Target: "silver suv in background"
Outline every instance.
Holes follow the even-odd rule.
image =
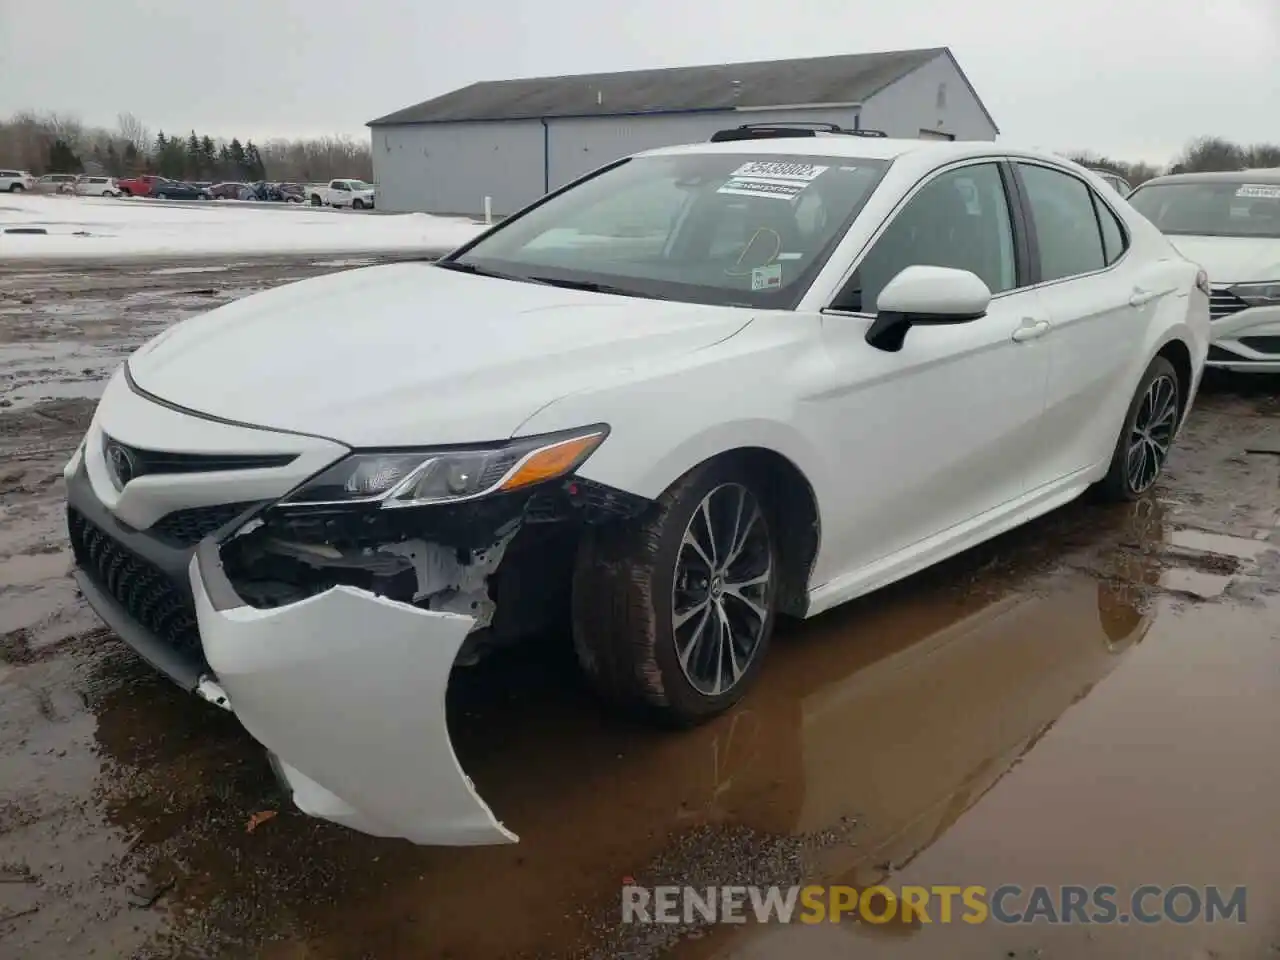
[[[1125,179],[1115,172],[1102,168],[1088,168],[1095,174],[1105,181],[1108,185],[1112,187],[1122,196],[1127,196],[1131,192],[1133,188]]]

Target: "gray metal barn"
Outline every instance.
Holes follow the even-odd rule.
[[[999,131],[948,47],[894,52],[477,83],[371,121],[374,178],[378,185],[378,206],[384,210],[468,214],[480,213],[488,196],[495,214],[507,214],[584,174],[628,154],[657,147],[704,140],[717,130],[750,122],[815,120],[884,131],[895,137],[993,140]]]

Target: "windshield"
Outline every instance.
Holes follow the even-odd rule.
[[[887,166],[886,161],[787,155],[700,153],[631,158],[511,219],[451,259],[456,264],[516,278],[632,295],[715,304],[789,308],[795,306],[876,185]]]
[[[358,180],[348,181],[350,188],[354,191],[372,190],[374,185]]]
[[[1129,202],[1165,234],[1233,237],[1280,238],[1280,183],[1252,183],[1243,178],[1237,181],[1209,181],[1157,184],[1141,187],[1129,197]]]

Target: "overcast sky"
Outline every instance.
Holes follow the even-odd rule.
[[[1215,134],[1244,142],[1280,142],[1280,0],[889,0],[629,0],[617,4],[590,0],[211,0],[0,0],[0,116],[25,108],[70,112],[88,123],[112,125],[120,111],[132,111],[152,128],[254,138],[342,132],[366,137],[365,121],[477,80],[950,45],[1010,143],[1064,150],[1087,147],[1125,159],[1169,160],[1192,135]]]

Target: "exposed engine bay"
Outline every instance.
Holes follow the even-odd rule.
[[[467,615],[476,621],[456,661],[461,665],[475,664],[487,650],[545,631],[567,617],[574,558],[581,527],[638,516],[650,503],[643,498],[574,477],[538,489],[463,503],[400,509],[368,507],[272,507],[255,516],[221,546],[225,572],[244,601],[262,610],[288,605],[340,585],[354,586],[382,597],[433,611]]]

